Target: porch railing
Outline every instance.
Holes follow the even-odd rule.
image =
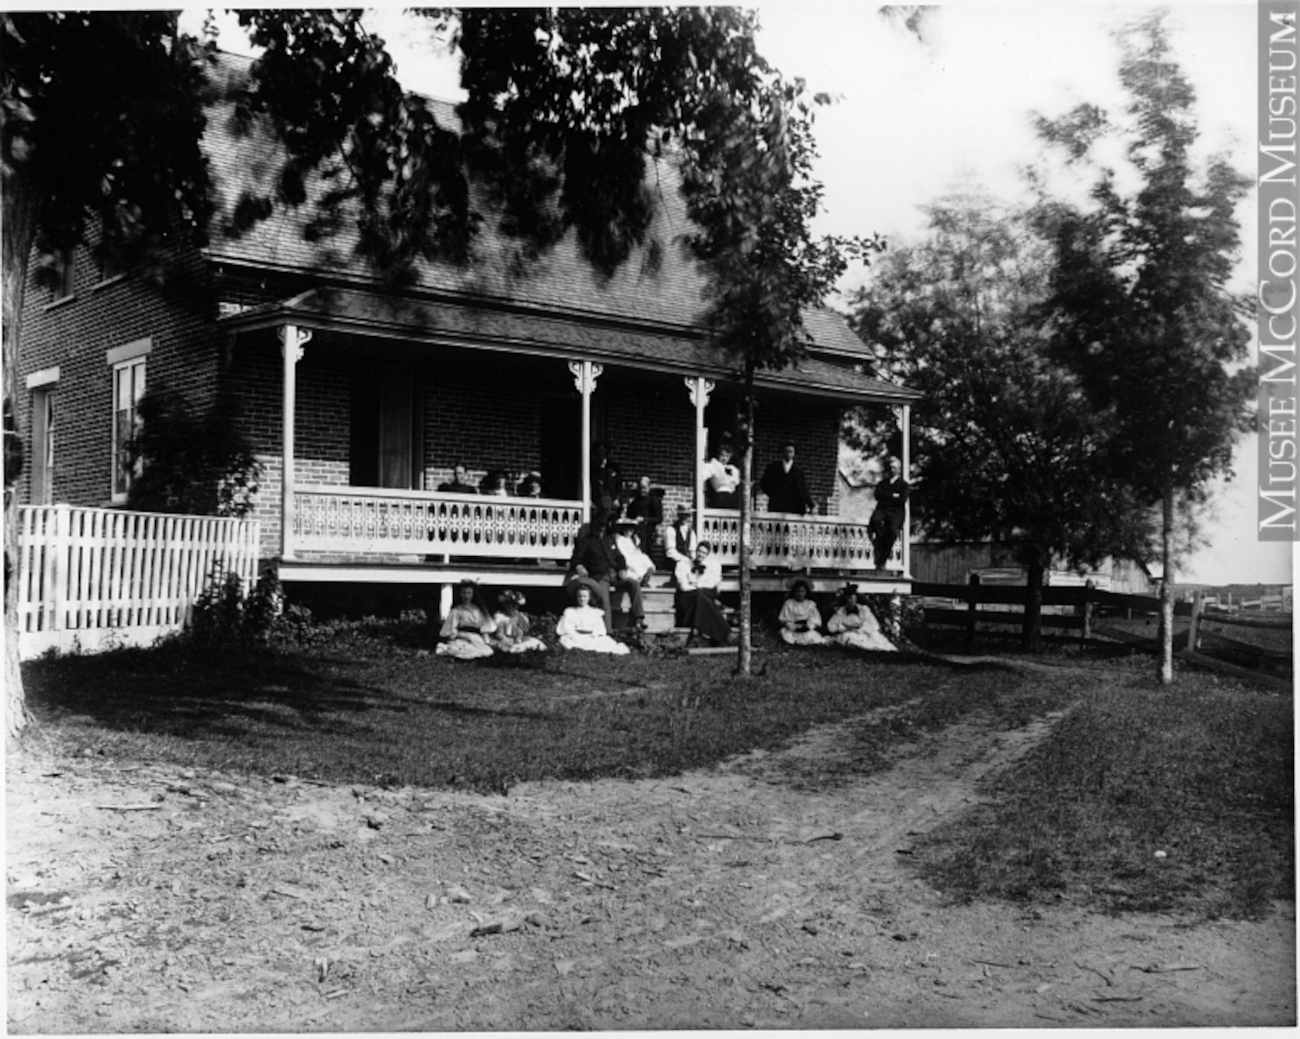
[[[143,644],[165,632],[180,630],[217,562],[249,584],[257,579],[259,526],[255,521],[228,518],[170,515],[57,505],[18,507],[18,580],[17,613],[20,653],[25,659],[51,648],[72,649],[74,641],[89,651],[108,643]]]
[[[491,558],[567,560],[572,553],[574,535],[582,522],[582,503],[555,499],[445,494],[407,490],[318,485],[295,487],[291,544],[285,549],[348,554],[449,555]]]
[[[874,568],[873,551],[866,524],[833,517],[801,516],[790,514],[756,514],[751,521],[751,562],[753,566],[781,566],[860,570]],[[738,510],[707,509],[703,512],[701,537],[712,543],[722,565],[739,565],[740,514]],[[885,569],[905,571],[902,538],[895,545]]]

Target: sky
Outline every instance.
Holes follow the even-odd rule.
[[[960,185],[976,185],[1008,203],[1024,196],[1024,169],[1043,158],[1031,127],[1034,113],[1055,116],[1086,100],[1116,110],[1122,103],[1112,31],[1151,10],[1152,5],[1075,2],[1022,5],[967,2],[944,5],[927,18],[924,42],[879,16],[877,3],[814,2],[760,3],[760,51],[788,77],[803,77],[811,90],[835,94],[838,102],[818,112],[815,130],[819,153],[816,174],[825,186],[824,210],[815,229],[818,233],[879,234],[896,243],[921,235],[926,223],[922,207]],[[1202,155],[1227,153],[1238,169],[1255,176],[1256,3],[1174,3],[1170,4],[1173,51],[1196,90]],[[1252,435],[1238,445],[1235,480],[1213,486],[1214,518],[1206,528],[1209,544],[1188,559],[1175,580],[1206,583],[1291,583],[1292,546],[1255,540],[1257,439]],[[387,41],[406,86],[447,100],[460,97],[456,61],[430,34],[427,23],[409,19],[396,8],[380,8],[368,14],[368,25]],[[1239,210],[1245,246],[1233,288],[1253,293],[1255,283],[1255,196],[1252,191]],[[846,274],[842,289],[861,284],[867,275],[860,268]],[[220,43],[229,50],[241,50],[238,39],[223,32]]]

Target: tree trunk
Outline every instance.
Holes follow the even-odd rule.
[[[1172,553],[1171,549],[1173,520],[1173,488],[1171,484],[1165,487],[1162,503],[1162,580],[1160,598],[1160,634],[1159,681],[1166,686],[1174,681],[1173,663],[1173,622],[1174,618]]]
[[[753,473],[753,441],[754,409],[752,371],[747,371],[744,390],[741,442],[742,454],[739,548],[740,616],[739,647],[736,675],[747,677],[753,674],[752,611],[752,585],[750,561],[751,530],[753,507],[752,483]]]
[[[12,746],[29,720],[18,656],[17,590],[18,541],[17,536],[17,484],[24,462],[23,440],[17,427],[19,397],[18,370],[21,324],[29,259],[36,231],[38,190],[14,163],[7,127],[0,126],[4,144],[0,161],[0,226],[3,230],[0,315],[0,338],[2,342],[4,439],[4,550],[5,708],[6,742]]]
[[[1027,566],[1027,584],[1024,613],[1022,625],[1022,649],[1029,653],[1041,653],[1043,649],[1042,628],[1043,582],[1045,567],[1041,556],[1036,550]]]

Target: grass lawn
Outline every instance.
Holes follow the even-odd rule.
[[[1293,698],[1256,692],[1209,675],[1184,670],[1173,687],[1162,687],[1148,676],[1149,666],[1144,660],[1128,681],[1094,683],[1048,739],[1012,770],[993,779],[986,792],[992,801],[930,832],[917,846],[918,861],[930,881],[959,898],[992,897],[1030,901],[1069,897],[1112,911],[1191,911],[1203,916],[1257,917],[1268,914],[1273,900],[1295,898]]]
[[[1172,689],[1156,687],[1143,660],[1032,674],[996,666],[958,667],[917,657],[769,647],[757,658],[766,673],[749,681],[731,678],[732,656],[632,655],[618,658],[571,652],[463,663],[434,656],[427,627],[377,622],[330,626],[308,646],[211,648],[177,640],[152,649],[44,659],[24,666],[29,703],[38,721],[31,737],[61,751],[329,781],[504,791],[521,780],[663,776],[712,765],[748,750],[780,747],[815,725],[845,720],[886,705],[898,708],[872,723],[845,728],[853,753],[811,780],[823,786],[888,767],[891,748],[977,712],[993,724],[1014,729],[1049,711],[1072,707],[1047,740],[991,786],[992,801],[933,831],[916,846],[915,862],[934,883],[954,896],[1038,900],[1069,896],[1109,909],[1191,909],[1210,916],[1262,914],[1272,899],[1293,897],[1294,879],[1292,700],[1186,670]]]

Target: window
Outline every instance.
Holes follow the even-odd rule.
[[[51,302],[57,302],[72,298],[74,294],[75,284],[74,280],[76,252],[75,246],[60,250],[55,262],[55,279],[52,289]]]
[[[27,385],[31,393],[31,482],[30,499],[33,504],[50,504],[54,501],[53,488],[56,412],[56,392],[60,369],[56,367],[34,373],[27,378]]]
[[[124,502],[132,483],[139,473],[139,463],[134,450],[134,439],[140,428],[139,403],[145,392],[147,356],[151,349],[151,340],[145,339],[108,351],[107,359],[112,369],[113,390],[112,455],[112,502]]]

